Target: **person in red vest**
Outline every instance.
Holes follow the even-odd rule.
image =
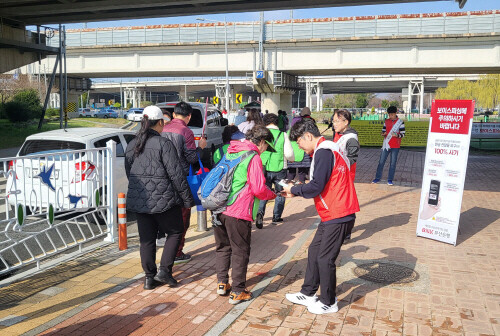
[[[403,120],[398,118],[397,113],[397,108],[394,106],[390,106],[387,110],[389,118],[385,120],[381,135],[384,136],[384,140],[375,178],[372,183],[376,184],[381,180],[384,166],[389,154],[391,157],[387,183],[388,185],[392,186],[396,168],[397,159],[402,138],[405,136],[405,126]]]
[[[309,183],[294,186],[290,184],[284,187],[283,194],[287,197],[300,196],[314,199],[315,206],[321,219],[315,235],[308,249],[308,262],[304,282],[300,292],[285,295],[290,302],[307,306],[309,312],[316,314],[334,313],[338,311],[336,295],[336,269],[335,262],[345,238],[354,223],[355,215],[360,209],[354,185],[349,168],[349,161],[346,156],[341,153],[337,144],[322,137],[314,121],[305,118],[292,126],[290,134],[292,141],[296,141],[300,148],[312,156]],[[319,298],[315,295],[319,288],[321,293]]]
[[[355,179],[357,159],[360,148],[357,131],[350,127],[351,119],[351,113],[345,109],[335,110],[332,120],[334,135],[333,141],[339,145],[340,150],[349,160],[351,176],[353,183]],[[351,231],[350,229],[345,239],[351,239]]]

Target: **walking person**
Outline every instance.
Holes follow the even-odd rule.
[[[332,121],[334,132],[334,136],[333,141],[339,145],[340,152],[344,154],[349,160],[351,178],[353,182],[355,181],[356,167],[358,155],[360,148],[357,131],[350,127],[351,119],[351,113],[345,109],[335,110],[335,111],[332,117]],[[351,226],[347,233],[346,239],[351,239],[352,228]]]
[[[384,167],[386,161],[389,156],[391,157],[387,183],[388,185],[392,186],[396,169],[397,159],[400,148],[402,138],[405,136],[405,126],[403,120],[398,118],[397,113],[397,108],[394,106],[390,106],[387,110],[389,117],[384,122],[382,130],[382,135],[384,138],[381,155],[380,156],[375,178],[372,183],[376,184],[381,180]]]
[[[317,126],[312,120],[303,120],[296,123],[291,130],[291,139],[296,141],[305,152],[313,155],[311,167],[311,179],[309,183],[295,186],[290,184],[284,188],[285,197],[301,196],[305,198],[314,198],[315,205],[321,220],[314,237],[308,248],[308,262],[304,282],[300,292],[285,295],[290,302],[307,306],[309,312],[316,314],[321,314],[337,312],[338,308],[336,296],[336,269],[335,262],[348,231],[354,225],[355,213],[359,211],[359,205],[356,193],[349,169],[349,161],[339,150],[339,146],[333,142],[325,140],[321,135]],[[320,297],[315,295],[320,288]]]
[[[244,159],[239,164],[234,172],[229,199],[236,198],[228,203],[226,210],[217,216],[220,225],[214,227],[214,231],[216,247],[216,267],[218,283],[216,292],[220,295],[227,295],[230,291],[229,303],[235,304],[252,299],[252,295],[246,288],[246,276],[250,253],[252,221],[255,219],[260,200],[272,200],[277,195],[266,186],[262,163],[259,154],[264,152],[268,146],[268,142],[272,141],[272,134],[267,128],[261,125],[257,125],[247,132],[245,140],[231,142],[226,155],[228,159],[233,160],[250,151],[256,152]],[[232,288],[229,282],[228,274],[230,266],[232,266]]]
[[[279,118],[276,114],[270,113],[264,116],[263,121],[272,134],[274,151],[266,151],[261,154],[262,163],[265,169],[266,184],[270,189],[274,185],[276,192],[280,193],[283,187],[277,183],[287,178],[287,161],[294,161],[294,154],[292,146],[287,133],[280,130],[277,125]],[[285,204],[285,198],[279,194],[275,201],[272,220],[272,225],[276,225],[283,222],[282,215]],[[256,219],[256,226],[259,230],[263,228],[263,219],[265,212],[267,200],[260,201],[259,210]]]
[[[248,113],[246,121],[238,125],[239,130],[244,134],[254,127],[257,124],[262,124],[262,118],[261,113],[258,112],[257,109],[252,108]]]
[[[198,158],[201,157],[203,149],[205,148],[207,143],[205,138],[198,139],[198,148],[196,145],[193,132],[188,126],[192,113],[192,108],[190,104],[186,102],[180,102],[175,105],[172,115],[172,120],[164,126],[161,135],[169,140],[173,143],[180,161],[180,165],[183,171],[185,176],[188,176],[190,165],[198,163]],[[184,230],[182,237],[175,259],[175,264],[187,262],[191,260],[191,255],[183,252],[185,241],[185,236],[190,224],[191,212],[191,207],[184,207],[182,211]],[[164,235],[160,230],[158,243],[161,247]]]
[[[125,171],[129,181],[127,196],[127,210],[137,213],[137,222],[140,240],[140,254],[142,267],[145,273],[144,289],[150,290],[155,288],[159,282],[174,286],[178,283],[172,276],[172,266],[183,234],[182,207],[192,207],[194,203],[184,171],[181,167],[179,158],[172,142],[160,136],[164,123],[162,111],[157,106],[149,106],[144,109],[141,127],[137,135],[128,145],[125,155]],[[164,245],[158,273],[156,262],[156,240],[159,228],[168,235]]]

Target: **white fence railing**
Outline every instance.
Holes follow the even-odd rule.
[[[63,251],[74,248],[82,249],[82,245],[90,244],[97,238],[106,236],[105,241],[114,242],[116,237],[114,167],[116,156],[116,143],[110,140],[105,148],[51,152],[34,155],[6,158],[0,158],[0,275],[33,263],[40,269],[40,261],[50,256],[54,256]]]

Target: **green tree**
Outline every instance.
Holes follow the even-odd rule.
[[[392,100],[389,102],[389,106],[394,106],[399,108],[400,106],[400,102],[397,100]]]
[[[334,99],[330,97],[326,99],[325,98],[323,105],[324,108],[333,108],[334,106]]]
[[[352,94],[339,94],[335,96],[334,101],[334,108],[351,108],[355,106],[356,100],[356,95]]]
[[[143,108],[144,108],[148,106],[152,105],[154,104],[150,101],[141,101],[140,103],[140,107]]]
[[[390,102],[386,99],[383,99],[381,103],[381,107],[385,109],[386,109],[390,106]]]
[[[133,105],[130,101],[129,104],[128,102],[126,108],[129,109],[131,109]]]
[[[357,94],[356,97],[356,107],[359,108],[365,108],[368,104],[368,100],[366,94]]]
[[[85,108],[87,104],[88,96],[88,92],[84,92],[80,97],[79,101],[78,102],[79,108]]]
[[[496,108],[500,103],[500,75],[496,74],[488,74],[490,75],[481,76],[476,86],[477,92],[475,95],[475,98],[481,106],[488,108]]]
[[[436,92],[436,99],[451,99],[449,100],[458,99],[476,99],[478,84],[470,81],[457,79],[449,82],[448,83],[447,87],[443,88],[439,88]]]
[[[116,102],[113,106],[113,107],[120,108],[121,106],[122,105],[118,102]]]
[[[38,93],[35,89],[28,89],[19,92],[13,97],[12,101],[8,102],[5,106],[5,113],[10,121],[15,122],[22,122],[41,117],[42,109],[40,99]]]

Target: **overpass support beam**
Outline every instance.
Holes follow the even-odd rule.
[[[323,87],[321,83],[319,82],[315,82],[307,81],[306,84],[306,106],[312,109],[313,109],[313,97],[315,94],[316,98],[316,111],[321,111],[323,107],[323,98],[322,100],[323,92]]]
[[[278,110],[282,110],[290,112],[292,108],[292,92],[284,92],[280,93],[261,93],[261,111],[267,110],[271,113],[277,114]]]
[[[411,81],[409,82],[408,87],[408,100],[406,113],[411,113],[412,106],[413,100],[413,96],[417,96],[419,100],[419,113],[423,113],[424,97],[424,79],[422,78],[421,80]]]

